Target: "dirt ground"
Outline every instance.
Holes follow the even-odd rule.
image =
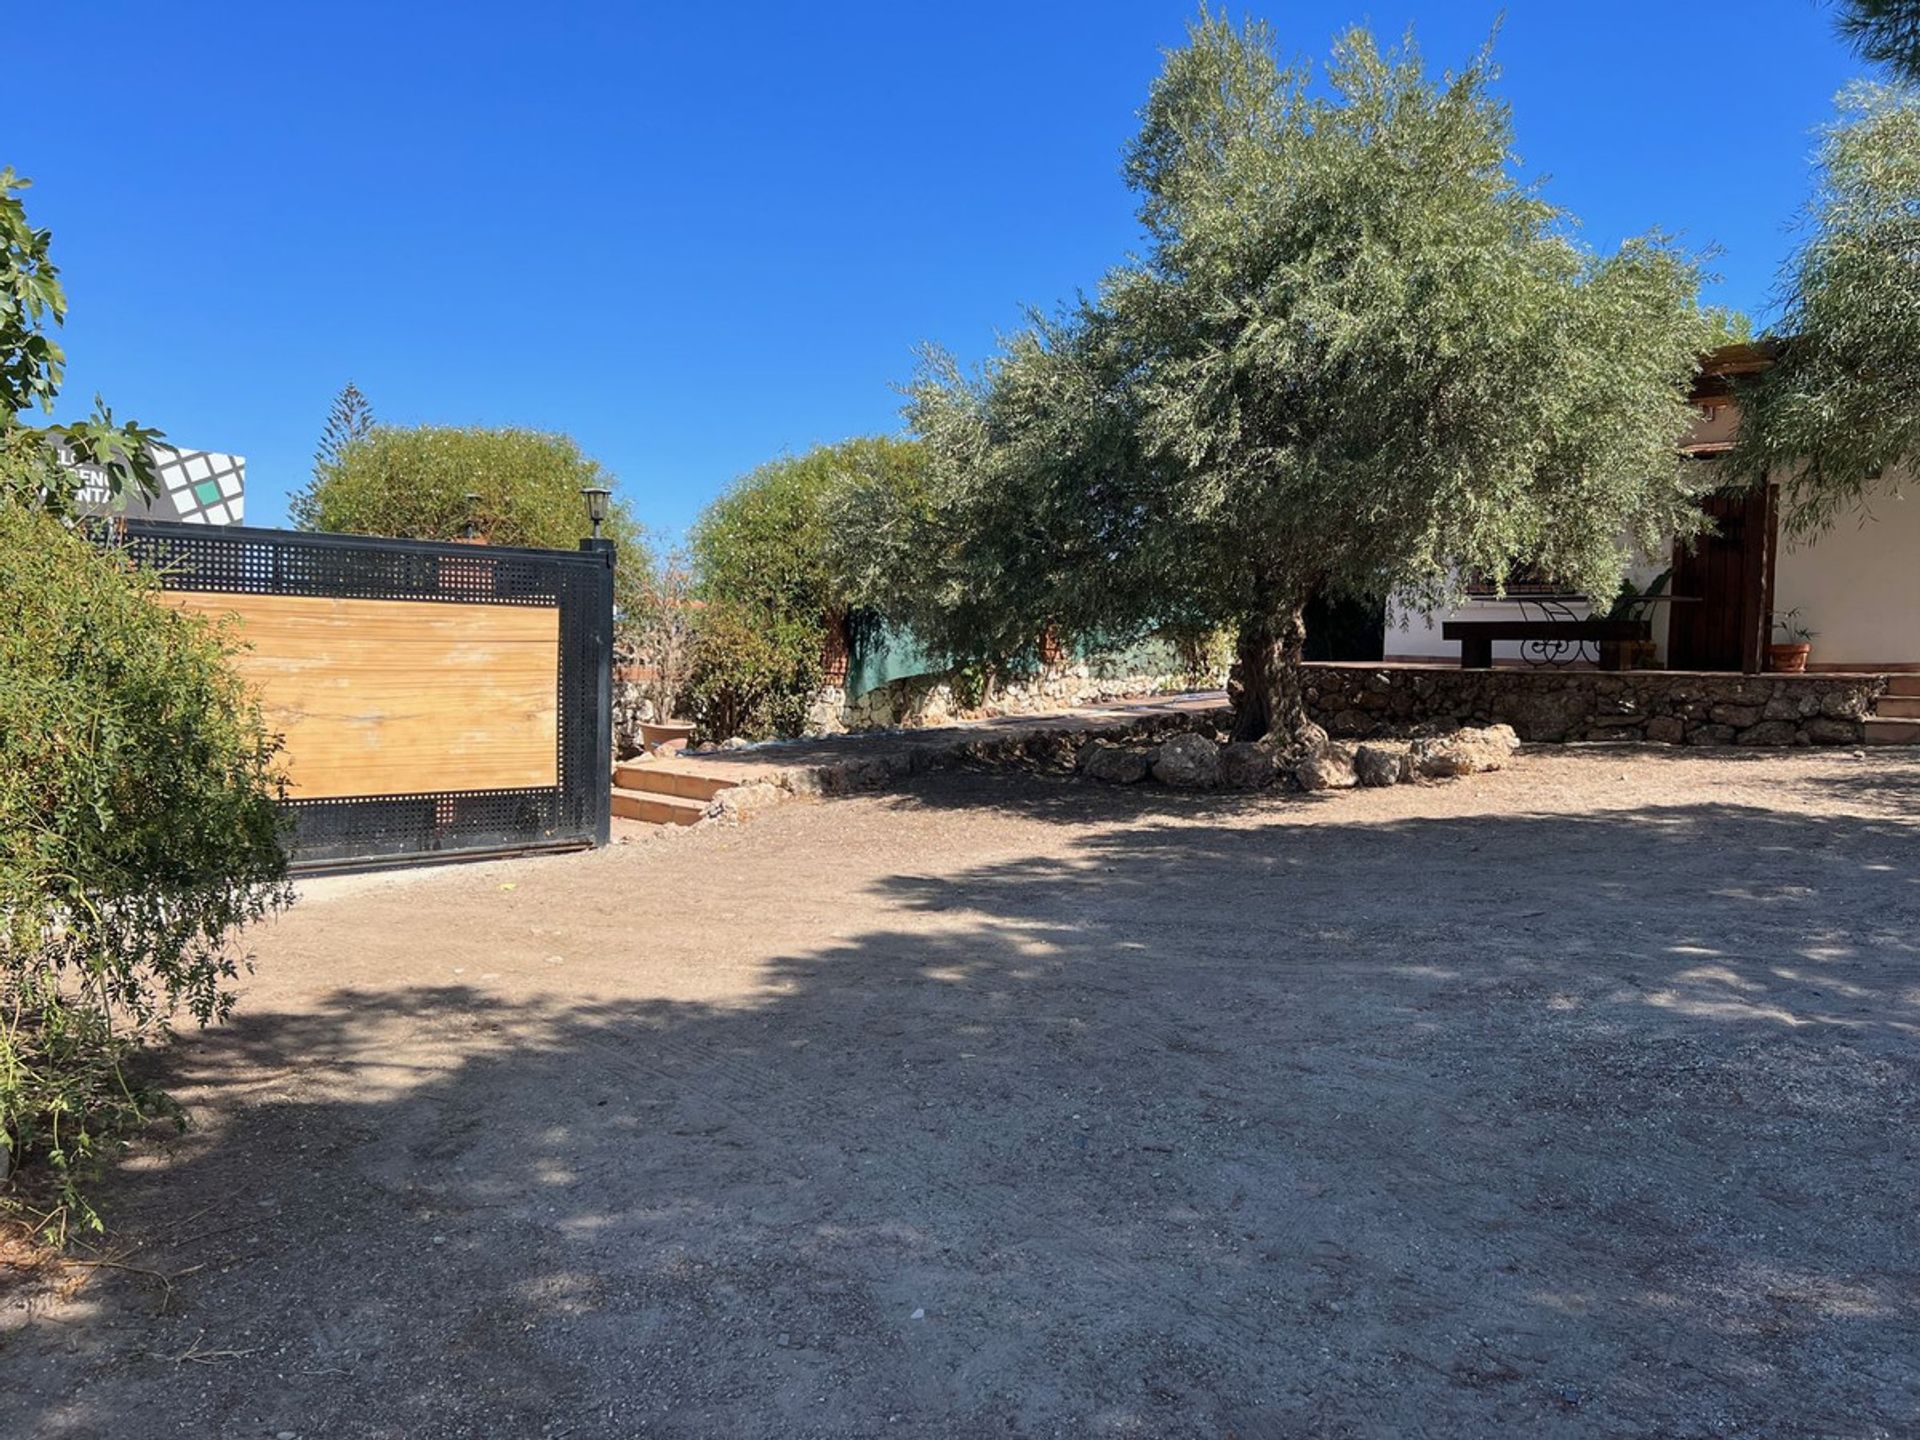
[[[257,940],[259,963],[234,1024],[181,1042],[167,1064],[197,1123],[185,1137],[141,1144],[106,1191],[117,1268],[16,1281],[0,1304],[0,1434],[8,1437],[1197,1436],[1916,1436],[1920,1419],[1920,759],[1911,752],[1725,755],[1570,749],[1529,753],[1516,771],[1443,785],[1327,796],[1194,797],[1001,775],[931,777],[904,794],[783,808],[742,829],[662,833],[592,855],[320,882]]]

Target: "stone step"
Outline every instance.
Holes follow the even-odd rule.
[[[1882,696],[1876,704],[1874,713],[1881,718],[1920,718],[1920,695],[1902,695],[1890,693]]]
[[[1864,722],[1864,742],[1869,745],[1920,745],[1920,719],[1869,717]]]
[[[655,824],[692,825],[704,818],[706,801],[661,794],[616,788],[612,792],[612,814],[616,817]]]
[[[1920,697],[1920,673],[1896,673],[1888,676],[1888,695],[1898,697]]]
[[[685,768],[679,762],[618,763],[614,768],[613,783],[617,788],[707,802],[722,791],[738,784],[736,780]]]

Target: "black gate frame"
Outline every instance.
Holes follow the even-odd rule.
[[[370,866],[543,849],[570,849],[607,844],[610,832],[614,553],[610,541],[587,541],[575,552],[132,519],[112,528],[129,557],[156,573],[163,590],[555,608],[559,613],[556,786],[444,791],[287,800],[295,870]]]

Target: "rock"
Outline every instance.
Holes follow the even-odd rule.
[[[1148,751],[1096,739],[1081,749],[1077,762],[1081,773],[1091,780],[1113,784],[1131,784],[1146,778],[1150,765]]]
[[[1410,763],[1416,773],[1429,777],[1442,778],[1502,769],[1520,743],[1513,727],[1500,724],[1480,729],[1467,728],[1445,735],[1414,741],[1410,753]]]
[[[1783,746],[1795,744],[1798,739],[1798,728],[1793,722],[1786,720],[1764,720],[1738,733],[1735,739],[1736,744],[1744,746]]]
[[[1219,753],[1219,781],[1225,788],[1247,790],[1263,788],[1273,783],[1278,773],[1278,757],[1271,746],[1261,742],[1235,742],[1221,747]]]
[[[1175,736],[1162,744],[1155,753],[1151,768],[1154,778],[1171,787],[1203,789],[1216,787],[1221,781],[1220,746],[1205,736],[1190,733]]]
[[[1765,702],[1762,718],[1766,720],[1795,720],[1802,719],[1817,713],[1819,709],[1819,697],[1809,691],[1803,690],[1798,693],[1782,688]]]
[[[1390,786],[1411,777],[1410,748],[1377,744],[1362,744],[1354,754],[1354,770],[1359,784],[1370,787]]]
[[[1851,721],[1821,717],[1809,720],[1804,727],[1804,734],[1810,743],[1818,745],[1846,745],[1856,743],[1860,737],[1860,727]]]
[[[1292,775],[1301,789],[1309,792],[1337,788],[1351,788],[1359,782],[1354,767],[1355,752],[1348,746],[1327,742],[1294,765]]]
[[[1676,744],[1681,743],[1685,736],[1685,722],[1674,716],[1658,716],[1648,721],[1645,730],[1646,739],[1655,743]]]
[[[1734,738],[1735,732],[1731,726],[1723,724],[1703,724],[1695,727],[1687,733],[1686,743],[1695,746],[1713,746],[1730,744]]]
[[[1713,705],[1709,716],[1714,723],[1740,730],[1753,726],[1762,719],[1762,706],[1724,703]]]
[[[1520,736],[1530,741],[1556,741],[1565,739],[1569,733],[1584,726],[1589,716],[1589,704],[1582,695],[1570,690],[1556,691],[1528,690],[1499,700],[1497,712],[1506,717]]]
[[[727,738],[719,744],[718,749],[722,751],[735,751],[749,748],[752,743],[743,737],[736,735]]]
[[[793,793],[767,781],[734,786],[719,792],[706,807],[706,818],[724,823],[743,823],[793,798]]]

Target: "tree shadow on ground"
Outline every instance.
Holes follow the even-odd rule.
[[[883,881],[889,924],[754,960],[761,983],[738,1003],[502,1001],[478,987],[410,984],[335,993],[296,1013],[253,1012],[179,1050],[180,1081],[208,1093],[215,1122],[128,1167],[111,1200],[144,1265],[183,1272],[164,1315],[139,1276],[103,1275],[82,1313],[20,1333],[6,1349],[0,1427],[7,1435],[144,1433],[355,1435],[1105,1435],[1893,1433],[1920,1408],[1920,1238],[1911,1204],[1920,1091],[1920,896],[1911,823],[1694,804],[1578,817],[1484,817],[1315,826],[1216,824],[1195,812],[1094,829],[1059,851]],[[397,976],[426,943],[397,920],[390,947]]]

